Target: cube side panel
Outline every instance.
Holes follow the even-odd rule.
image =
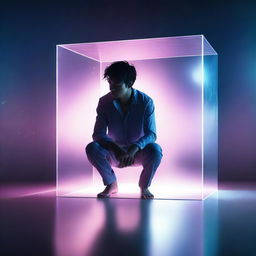
[[[203,134],[204,138],[203,166],[203,179],[204,189],[203,196],[205,197],[211,194],[217,190],[218,182],[218,74],[217,70],[218,60],[217,55],[208,55],[204,57],[204,108],[203,112],[204,128]]]
[[[74,53],[59,46],[58,52],[57,89],[57,161],[57,171],[58,195],[64,195],[73,191],[81,189],[92,183],[92,167],[87,158],[85,152],[85,148],[87,143],[93,139],[91,137],[93,128],[90,121],[95,115],[95,110],[97,103],[99,89],[94,89],[99,87],[99,76],[100,68],[98,62]]]

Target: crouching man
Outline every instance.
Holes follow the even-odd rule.
[[[146,94],[132,87],[136,79],[136,70],[134,66],[125,61],[119,61],[113,63],[105,69],[104,78],[108,81],[110,88],[110,92],[99,99],[97,110],[97,115],[93,135],[93,141],[86,146],[86,153],[89,161],[99,172],[103,180],[104,185],[106,185],[105,189],[96,196],[105,198],[110,196],[118,191],[117,181],[112,166],[122,168],[133,165],[142,165],[143,167],[139,180],[139,185],[142,199],[151,199],[155,196],[149,191],[149,187],[162,158],[162,150],[160,146],[155,143],[156,137],[156,127],[153,100]]]

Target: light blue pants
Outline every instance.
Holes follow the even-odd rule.
[[[86,147],[86,151],[87,157],[91,164],[97,169],[101,176],[103,180],[104,185],[110,184],[116,181],[116,177],[114,172],[111,166],[118,167],[119,162],[112,151],[106,149],[101,145],[97,142],[90,142]],[[139,188],[145,188],[149,187],[156,171],[161,161],[162,157],[162,149],[158,144],[154,143],[150,143],[142,150],[138,151],[135,155],[135,160],[133,165],[142,165],[143,169],[140,176],[139,183]]]

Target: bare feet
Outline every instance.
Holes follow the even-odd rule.
[[[110,184],[106,186],[106,187],[102,192],[97,195],[98,198],[108,198],[113,194],[114,194],[118,192],[118,189],[117,182],[114,182]]]
[[[141,189],[141,198],[144,199],[153,199],[154,197],[154,195],[150,192],[148,188],[144,188],[146,189]]]

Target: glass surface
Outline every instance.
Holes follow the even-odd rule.
[[[204,128],[203,141],[204,139],[203,148],[203,173],[204,189],[203,193],[204,197],[208,196],[215,191],[218,185],[217,183],[218,177],[218,113],[218,87],[217,83],[218,79],[217,68],[217,55],[209,55],[204,57],[204,101],[203,103],[204,107],[203,118]]]
[[[101,178],[88,161],[85,152],[86,145],[92,141],[92,135],[96,114],[96,107],[100,96],[108,93],[109,87],[107,82],[101,78],[105,67],[118,60],[127,60],[136,67],[138,75],[133,88],[143,91],[154,100],[157,131],[157,143],[163,148],[163,158],[152,183],[151,189],[156,198],[171,199],[202,199],[217,190],[217,123],[218,119],[217,110],[217,54],[203,36],[195,36],[175,37],[148,39],[61,45],[57,46],[58,53],[57,60],[57,72],[58,76],[57,85],[57,172],[58,195],[67,196],[94,196],[104,188]],[[142,166],[120,169],[114,168],[119,184],[119,192],[115,197],[122,197],[135,198],[139,196],[138,182]]]
[[[100,63],[82,56],[60,47],[58,47],[58,77],[57,100],[57,181],[58,195],[62,195],[81,188],[87,187],[91,184],[93,172],[90,164],[85,157],[85,146],[87,142],[91,140],[91,135],[93,127],[93,122],[95,118],[95,109],[97,105],[96,97],[99,98],[99,87]]]

